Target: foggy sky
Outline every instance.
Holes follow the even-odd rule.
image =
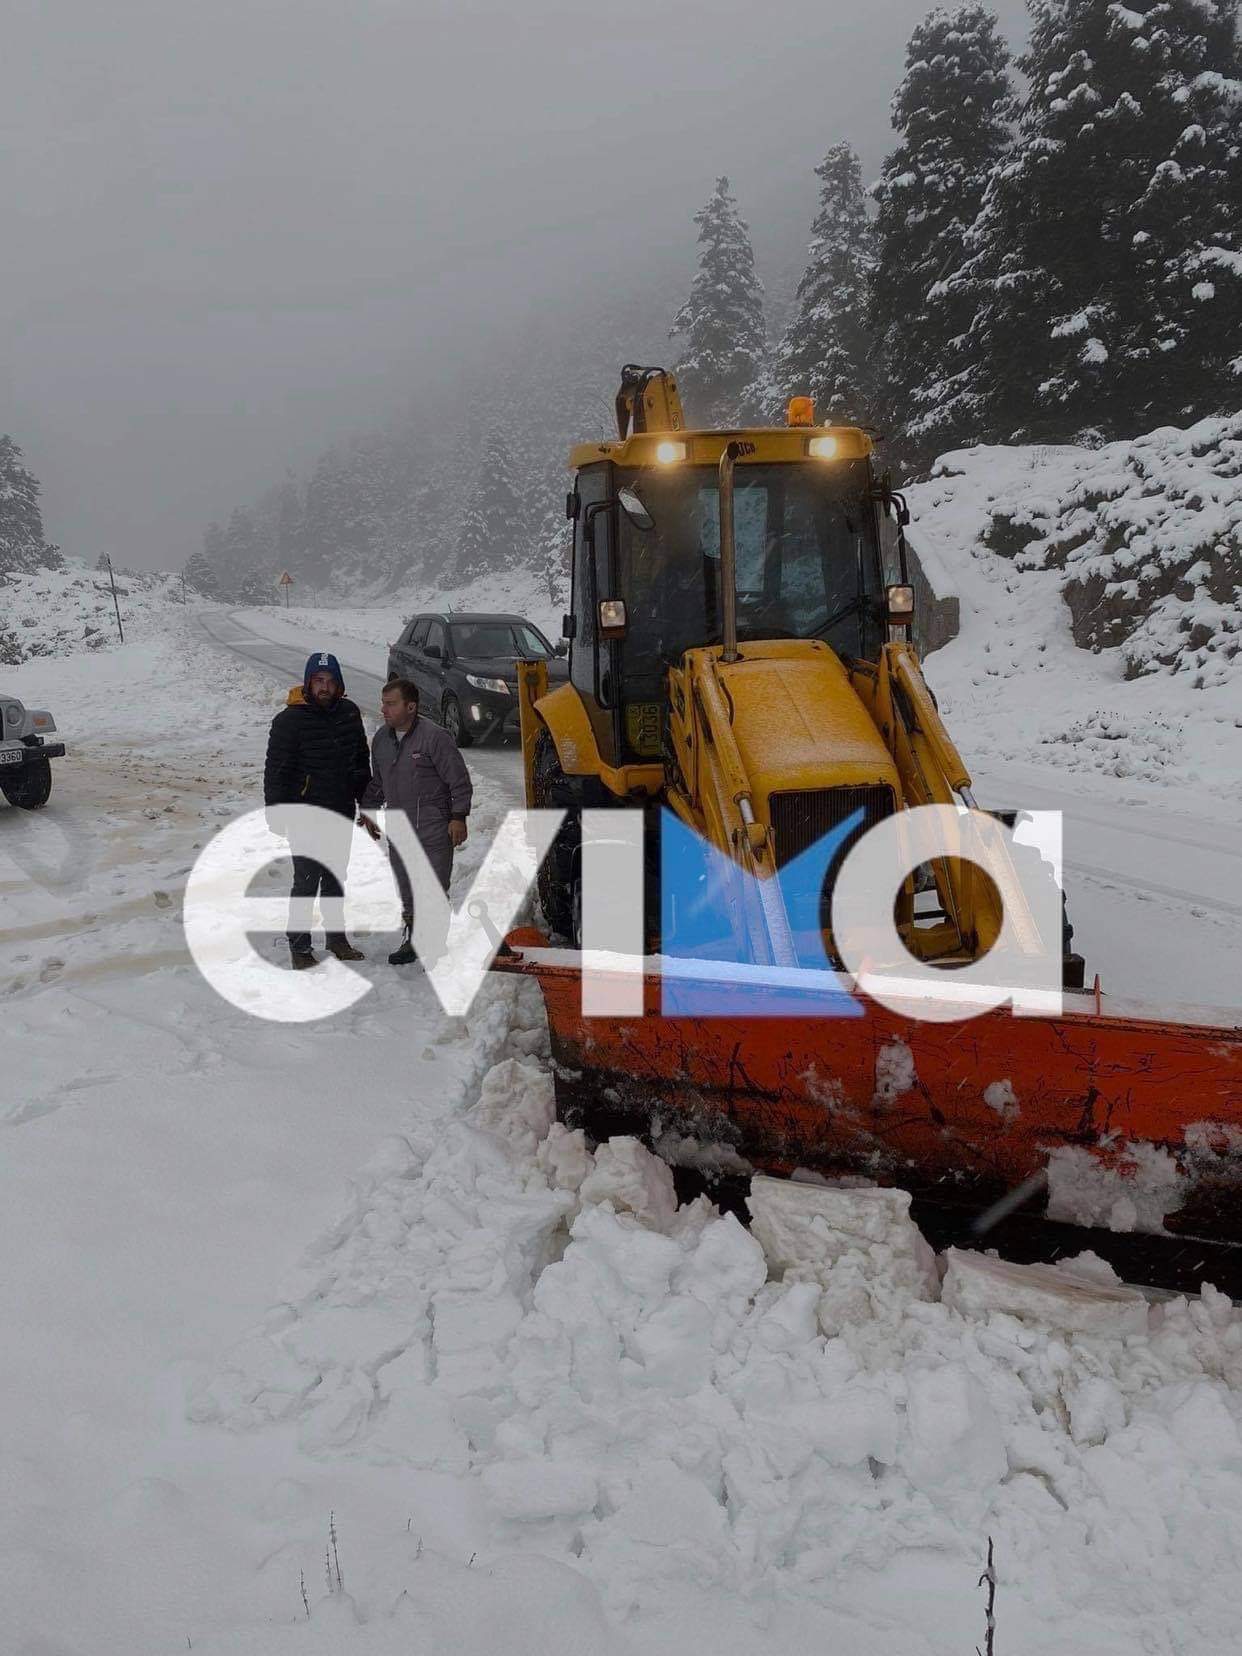
[[[910,30],[929,0],[632,0],[610,7],[557,0],[45,0],[6,0],[0,83],[0,431],[11,431],[43,485],[46,533],[72,555],[175,568],[199,545],[204,524],[311,461],[328,442],[374,425],[418,393],[453,399],[456,374],[493,346],[507,351],[529,317],[563,314],[649,288],[660,328],[694,269],[693,213],[726,171],[754,237],[761,277],[778,294],[796,278],[816,194],[811,169],[833,141],[851,139],[871,180],[892,140],[887,115]],[[1021,0],[997,8],[1012,47],[1025,35]]]

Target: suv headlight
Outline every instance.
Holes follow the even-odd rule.
[[[465,676],[468,684],[478,689],[501,694],[510,694],[510,688],[506,681],[496,678],[478,676],[467,672]]]
[[[22,708],[20,703],[9,703],[5,709],[7,722],[11,724],[20,724],[22,720]]]

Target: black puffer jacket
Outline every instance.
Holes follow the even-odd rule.
[[[302,685],[290,690],[287,706],[273,720],[269,736],[264,779],[265,806],[302,802],[352,816],[370,778],[370,753],[361,715],[356,703],[342,696],[326,711],[305,697]]]

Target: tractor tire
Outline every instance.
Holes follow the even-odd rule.
[[[550,733],[545,729],[537,734],[532,760],[532,793],[536,808],[558,808],[566,811],[566,817],[540,867],[537,879],[538,897],[545,921],[551,932],[565,938],[574,948],[581,945],[581,817],[575,791],[564,774]]]
[[[469,748],[473,743],[473,736],[466,727],[459,702],[454,695],[448,694],[444,699],[441,711],[441,721],[459,748]]]
[[[45,758],[38,758],[22,767],[16,775],[0,774],[0,789],[10,806],[28,810],[39,810],[46,805],[50,796],[52,784],[51,762]]]

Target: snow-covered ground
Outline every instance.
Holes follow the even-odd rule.
[[[786,1205],[749,1232],[703,1202],[678,1210],[662,1167],[624,1140],[594,1154],[553,1122],[541,1011],[527,986],[492,981],[466,1022],[445,1021],[420,975],[397,978],[367,939],[369,996],[325,1025],[266,1026],[223,1005],[188,963],[177,911],[188,866],[213,829],[256,802],[266,725],[284,695],[278,680],[210,643],[191,614],[174,609],[127,645],[4,670],[5,689],[54,710],[70,748],[45,814],[0,810],[0,1144],[0,1433],[3,1647],[26,1656],[141,1656],[189,1649],[238,1656],[492,1656],[496,1652],[782,1656],[794,1648],[953,1656],[982,1642],[983,1600],[975,1586],[991,1535],[1000,1576],[998,1650],[1119,1656],[1233,1651],[1242,1603],[1242,1317],[1216,1294],[1147,1307],[1099,1278],[1013,1278],[953,1260],[943,1291],[899,1210],[847,1200],[831,1222]],[[1069,846],[1069,863],[1089,861],[1087,919],[1119,959],[1148,945],[1160,977],[1187,978],[1172,958],[1181,946],[1237,1006],[1235,897],[1238,764],[1230,693],[1136,680],[1067,643],[1052,571],[1019,572],[989,554],[953,564],[967,614],[962,637],[930,666],[949,723],[993,803],[1040,804],[1060,792],[1093,842]],[[245,621],[291,650],[327,646],[376,676],[399,612],[260,612]],[[498,753],[476,757],[477,808],[457,894],[511,797]],[[1104,747],[1065,734],[1094,709],[1132,730]],[[938,521],[923,497],[920,522],[952,562],[951,501]],[[1147,721],[1177,721],[1158,764]]]
[[[115,601],[108,572],[94,569],[79,560],[65,559],[59,568],[17,572],[0,577],[0,671],[32,657],[49,656],[60,658],[83,651],[105,649],[118,640],[117,608],[128,639],[142,638],[162,628],[173,604],[181,610],[183,596],[180,578],[164,572],[117,571]],[[185,596],[187,609],[201,608],[203,601],[190,591]]]

